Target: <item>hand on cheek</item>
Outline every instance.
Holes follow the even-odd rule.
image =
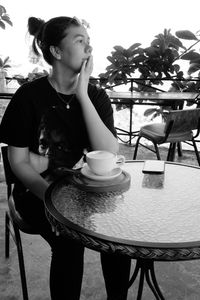
[[[93,70],[93,58],[91,55],[88,59],[83,62],[82,66],[81,71],[86,73],[86,75],[90,76]]]

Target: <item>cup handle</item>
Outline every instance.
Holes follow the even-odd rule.
[[[122,166],[125,162],[125,156],[121,155],[117,155],[117,161],[116,162],[117,166]]]

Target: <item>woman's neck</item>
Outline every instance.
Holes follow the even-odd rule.
[[[58,92],[65,94],[70,94],[75,93],[77,82],[77,75],[69,78],[68,76],[54,73],[50,74],[52,75],[49,75],[48,79],[53,88]]]

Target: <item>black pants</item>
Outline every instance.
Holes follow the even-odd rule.
[[[62,299],[71,300],[79,300],[81,291],[84,263],[84,247],[79,243],[61,235],[57,236],[52,231],[51,226],[46,217],[43,202],[32,194],[28,192],[20,195],[19,193],[14,191],[13,197],[14,196],[16,207],[23,217],[28,222],[33,226],[38,228],[42,237],[49,243],[52,251],[52,256],[50,272],[50,291],[52,300],[56,300],[60,299],[60,295],[62,295]],[[112,254],[101,253],[101,260],[102,268],[108,300],[127,300],[127,288],[129,279],[131,259],[123,256]]]

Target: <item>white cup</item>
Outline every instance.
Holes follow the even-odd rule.
[[[94,174],[99,175],[106,175],[110,173],[114,168],[119,167],[123,165],[125,161],[125,157],[122,155],[117,155],[111,152],[102,150],[97,150],[99,151],[92,151],[87,153],[86,156],[86,161],[89,167]]]

